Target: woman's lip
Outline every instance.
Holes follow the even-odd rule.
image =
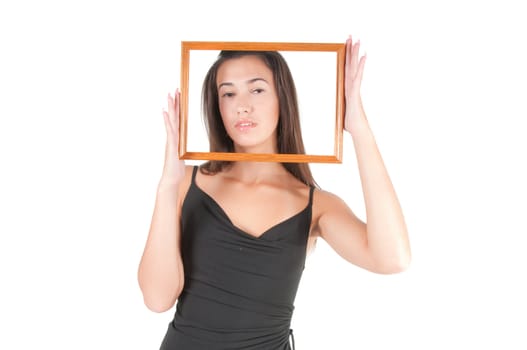
[[[254,127],[257,125],[256,123],[250,120],[240,120],[235,123],[235,127],[242,130],[246,130]]]

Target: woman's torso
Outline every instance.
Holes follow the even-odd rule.
[[[273,184],[259,186],[259,191],[243,190],[248,185],[228,181],[208,181],[209,177],[200,173],[194,167],[191,183],[184,200],[181,215],[181,250],[185,273],[185,286],[178,300],[175,317],[168,330],[161,349],[209,349],[288,349],[289,331],[295,297],[304,266],[312,216],[312,199],[313,189],[296,187],[289,194],[279,197],[280,184],[273,189]]]

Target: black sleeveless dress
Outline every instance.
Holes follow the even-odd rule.
[[[294,308],[293,304],[304,267],[312,210],[313,186],[310,190],[309,201],[302,211],[270,228],[259,237],[255,237],[236,227],[215,200],[198,187],[195,181],[197,166],[193,170],[191,184],[183,204],[181,216],[181,250],[185,274],[185,285],[177,303],[176,312],[164,338],[160,350],[290,350],[292,334],[290,324]]]

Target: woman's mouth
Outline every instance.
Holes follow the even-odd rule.
[[[257,124],[254,122],[250,120],[240,120],[236,122],[235,127],[237,129],[241,131],[246,131],[250,129],[255,127]]]

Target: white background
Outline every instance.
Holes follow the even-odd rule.
[[[165,1],[3,1],[0,6],[0,349],[157,349],[174,311],[154,314],[144,307],[135,275],[148,230],[163,159],[165,133],[161,113],[166,94],[177,87],[179,80],[179,49],[181,40],[291,41],[326,42],[344,41],[349,33],[360,39],[368,56],[362,92],[366,111],[405,212],[411,238],[414,259],[408,272],[390,276],[375,275],[349,265],[321,243],[309,259],[297,299],[294,323],[297,349],[526,349],[527,310],[525,278],[526,195],[525,140],[527,57],[524,34],[527,30],[520,1],[371,1],[186,1]],[[314,165],[313,170],[320,186],[343,197],[358,215],[365,217],[351,138],[346,136],[343,165]]]

